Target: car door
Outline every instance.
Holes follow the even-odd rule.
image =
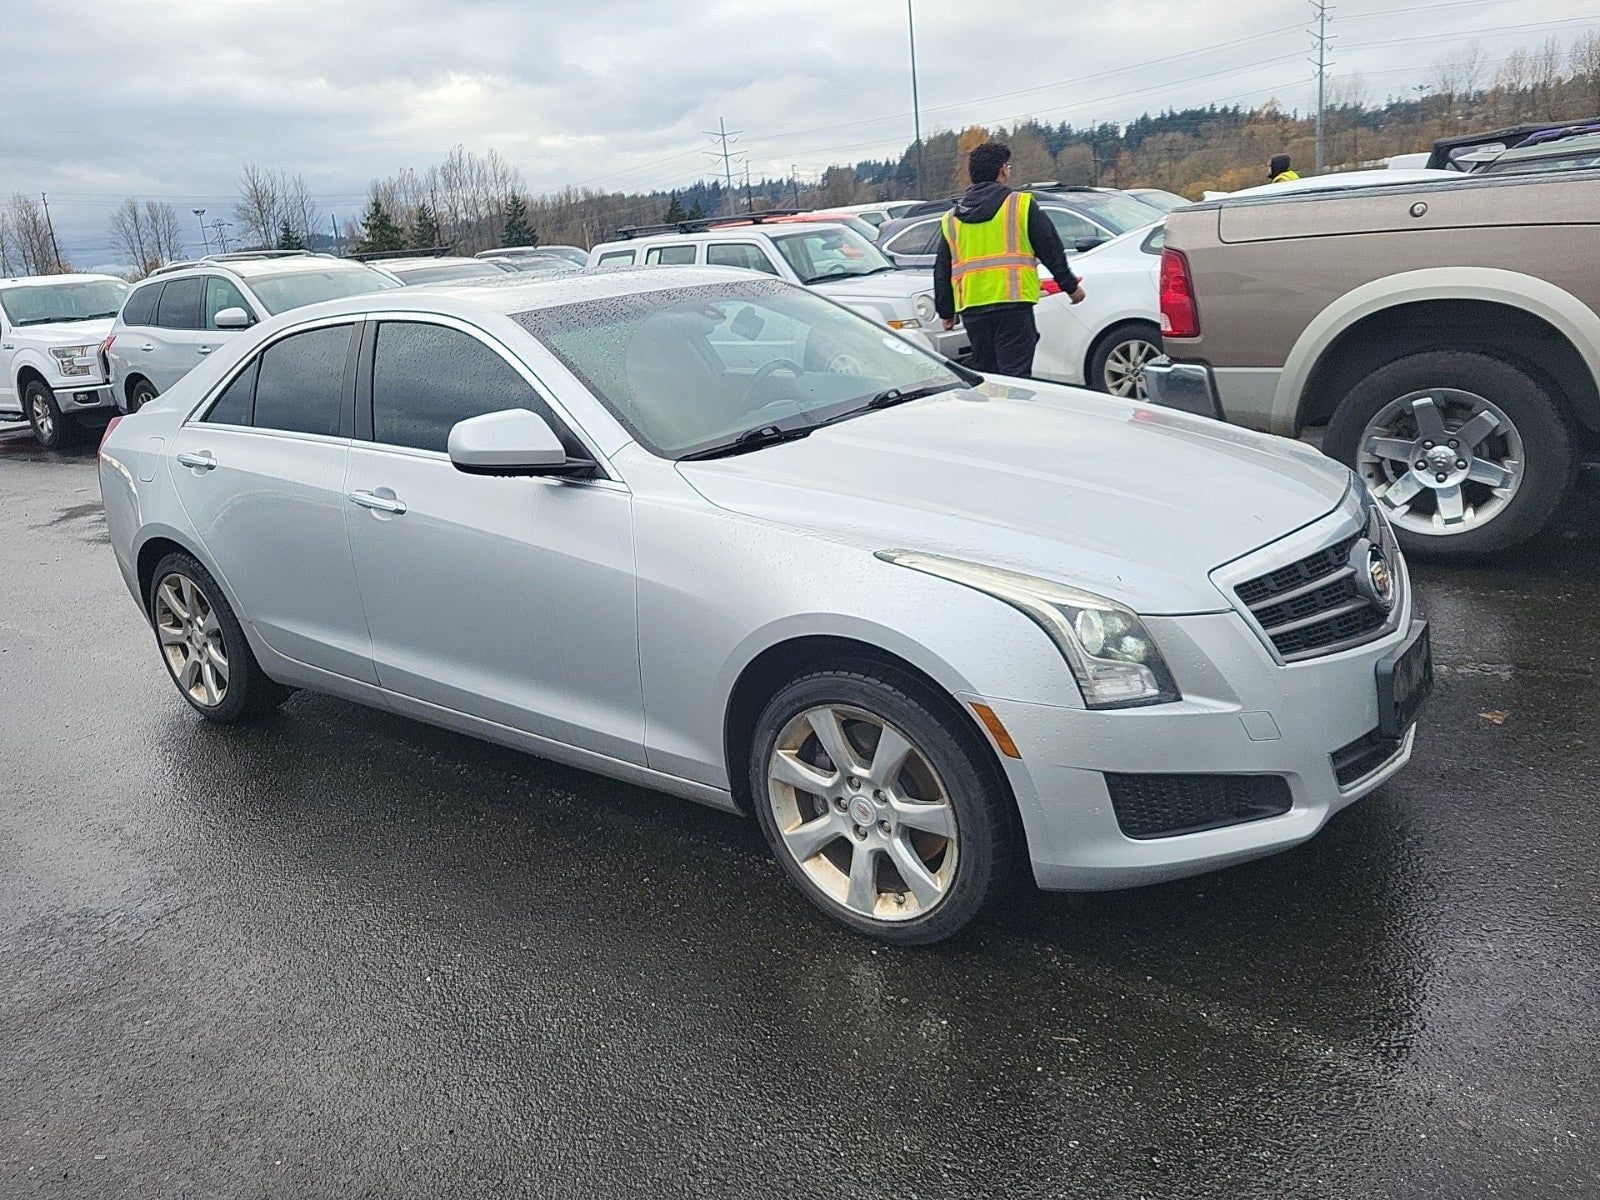
[[[359,323],[346,318],[297,329],[267,344],[224,384],[213,399],[186,422],[174,440],[171,472],[183,507],[240,611],[273,649],[287,657],[340,676],[369,683],[377,681],[344,523],[346,466],[353,426],[354,351]]]
[[[16,347],[13,327],[4,313],[0,310],[0,414],[11,415],[20,415],[22,410],[13,369]]]
[[[446,454],[449,429],[458,421],[487,412],[526,407],[549,420],[574,456],[598,458],[538,392],[531,373],[505,348],[466,324],[439,317],[406,316],[371,322],[358,392],[357,431],[347,482],[346,523],[381,685],[406,697],[628,761],[643,764],[643,710],[638,658],[630,493],[617,481],[468,475],[455,469]]]
[[[143,368],[142,372],[159,392],[166,392],[203,359],[199,351],[205,335],[201,327],[205,285],[204,276],[190,276],[166,281],[157,303],[155,327],[142,330],[135,340],[136,348],[135,359]]]

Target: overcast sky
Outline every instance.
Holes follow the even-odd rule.
[[[106,213],[125,196],[165,199],[180,207],[228,217],[243,161],[303,173],[326,213],[353,216],[372,177],[437,162],[454,142],[507,155],[536,193],[571,184],[634,189],[677,186],[711,174],[709,131],[725,116],[756,176],[814,175],[831,162],[895,155],[912,138],[905,5],[901,0],[676,0],[206,0],[3,0],[13,49],[33,38],[41,52],[8,55],[9,119],[0,124],[0,190],[47,191],[64,250],[83,267],[111,259]],[[1307,0],[915,0],[924,130],[1034,116],[1083,124],[1205,102],[1256,104],[1272,97],[1303,110],[1311,104]],[[1361,72],[1375,101],[1428,81],[1434,59],[1478,36],[1491,70],[1513,48],[1600,27],[1600,0],[1338,0],[1334,75]]]

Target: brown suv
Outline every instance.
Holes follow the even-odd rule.
[[[1407,550],[1438,555],[1476,554],[1508,547],[1536,533],[1562,507],[1580,465],[1600,447],[1600,170],[1547,176],[1440,176],[1375,172],[1200,203],[1169,215],[1160,284],[1167,358],[1145,369],[1150,398],[1159,403],[1290,436],[1325,424],[1324,449],[1359,473],[1381,502]]]

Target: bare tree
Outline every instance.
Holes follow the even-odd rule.
[[[1524,115],[1532,71],[1531,57],[1525,49],[1518,47],[1508,53],[1494,76],[1493,89],[1494,110],[1496,119],[1514,123],[1520,121]]]
[[[1559,101],[1560,86],[1564,80],[1563,72],[1564,60],[1560,43],[1555,35],[1550,35],[1532,54],[1530,60],[1530,82],[1537,113],[1544,121],[1556,120]]]
[[[1435,90],[1445,96],[1450,112],[1459,105],[1471,101],[1480,91],[1485,65],[1484,52],[1481,43],[1474,39],[1435,61]]]
[[[278,236],[283,200],[278,173],[249,162],[242,169],[239,185],[239,198],[233,209],[233,215],[245,239],[263,247],[272,245]]]
[[[6,227],[8,235],[9,257],[26,275],[49,274],[66,267],[65,262],[58,262],[47,219],[39,202],[28,195],[19,192],[13,195],[8,208]]]
[[[181,258],[184,252],[176,210],[166,202],[147,200],[142,206],[131,196],[113,213],[110,224],[111,239],[119,255],[132,267],[134,278],[142,278],[163,263]]]
[[[1571,49],[1570,64],[1575,83],[1581,88],[1589,115],[1600,115],[1600,31],[1591,30],[1577,39]]]
[[[8,210],[0,207],[0,276],[13,276],[13,240],[10,215]]]

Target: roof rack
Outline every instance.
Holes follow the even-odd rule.
[[[300,257],[335,257],[325,253],[306,250],[254,250],[207,254],[195,259],[178,261],[162,265],[149,273],[155,275],[196,267],[208,263],[218,263]]]
[[[694,233],[732,225],[760,224],[769,218],[800,216],[813,210],[794,208],[764,210],[755,212],[718,217],[699,218],[664,224],[621,227],[614,231],[613,238],[619,240],[628,240],[635,237],[663,233]]]
[[[1058,192],[1094,192],[1103,190],[1092,185],[1066,185],[1057,180],[1044,180],[1030,183],[1017,190],[1030,190],[1034,189]]]
[[[363,262],[378,261],[405,258],[424,258],[441,257],[454,254],[454,246],[436,246],[392,251],[374,251],[349,254],[348,258]]]

